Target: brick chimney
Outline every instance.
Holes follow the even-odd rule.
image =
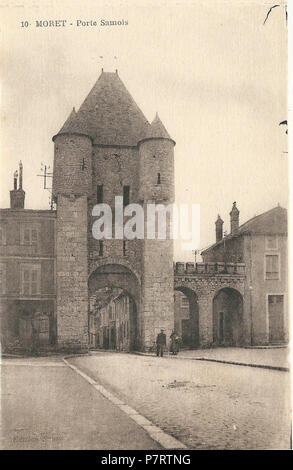
[[[223,223],[224,223],[219,214],[218,213],[218,217],[215,223],[216,227],[216,242],[219,242],[223,237]]]
[[[231,209],[230,216],[231,230],[231,234],[233,235],[237,233],[239,228],[239,211],[236,206],[236,202],[233,202],[232,211]]]
[[[13,187],[14,189],[10,191],[10,205],[11,209],[24,209],[25,193],[22,188],[23,176],[23,166],[21,161],[20,160],[19,167],[19,187],[17,190],[17,185],[18,173],[17,169],[14,173],[13,180]]]

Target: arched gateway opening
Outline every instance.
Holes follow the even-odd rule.
[[[232,288],[223,288],[216,293],[213,300],[213,344],[217,346],[241,346],[243,342],[243,299],[241,294],[236,290]]]
[[[140,341],[138,333],[138,311],[140,300],[140,294],[139,283],[135,274],[129,269],[123,265],[109,264],[98,268],[89,276],[89,347],[94,348],[111,349],[128,351],[137,350],[140,346]]]
[[[199,347],[199,311],[196,293],[191,289],[184,287],[177,287],[174,294],[175,300],[174,328],[177,333],[182,339],[182,348],[195,349]]]

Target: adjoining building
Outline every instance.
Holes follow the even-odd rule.
[[[223,221],[219,215],[216,224],[216,243],[201,252],[204,263],[217,263],[223,270],[228,269],[231,263],[244,263],[246,268],[246,274],[243,300],[236,291],[232,297],[227,291],[223,291],[214,299],[213,314],[213,344],[218,345],[230,345],[243,344],[262,345],[287,343],[289,328],[287,292],[287,274],[288,270],[287,245],[287,209],[278,206],[251,219],[239,226],[239,212],[234,201],[230,216],[231,231],[229,235],[223,236]],[[247,322],[250,326],[245,332],[241,328],[243,313],[243,302],[248,317]]]
[[[181,339],[181,347],[188,349],[194,349],[199,347],[198,320],[198,311],[194,311],[197,309],[192,309],[192,303],[189,299],[184,293],[179,291],[174,291],[174,329]]]
[[[121,351],[130,351],[136,349],[136,344],[130,342],[135,340],[136,334],[131,335],[130,333],[137,325],[132,324],[135,314],[134,309],[136,308],[132,298],[120,289],[113,289],[111,295],[105,296],[99,301],[94,301],[89,313],[89,344],[90,348],[96,348],[109,349]]]
[[[19,187],[17,171],[14,176],[14,189],[10,191],[11,208],[7,209],[0,209],[0,253],[1,257],[0,272],[1,345],[3,351],[7,350],[38,349],[42,347],[49,348],[54,348],[56,343],[56,293],[55,274],[56,262],[55,239],[56,212],[48,210],[36,210],[24,209],[25,193],[22,187],[23,173],[22,165],[20,162],[19,179]]]

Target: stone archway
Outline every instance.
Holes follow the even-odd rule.
[[[233,288],[226,287],[217,291],[213,299],[213,345],[218,346],[239,346],[243,345],[243,298],[239,291]]]
[[[90,274],[88,282],[89,298],[91,298],[96,292],[105,288],[109,288],[115,291],[120,290],[118,297],[121,296],[121,300],[126,298],[127,310],[129,317],[122,329],[124,337],[126,334],[129,339],[126,350],[136,350],[140,348],[141,342],[138,325],[139,320],[140,302],[140,286],[136,275],[127,267],[123,265],[113,263],[100,266]],[[121,344],[119,340],[121,333],[121,326],[119,318],[111,319],[112,324],[108,326],[109,331],[108,336],[112,346],[111,334],[113,336],[114,329],[117,340],[115,342],[115,348],[119,349]]]
[[[182,348],[195,349],[199,347],[199,309],[197,295],[192,289],[182,286],[177,286],[175,289],[175,306],[174,325],[175,329],[182,339]],[[181,293],[177,296],[176,292]]]

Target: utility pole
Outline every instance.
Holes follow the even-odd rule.
[[[47,187],[47,178],[51,178],[53,177],[53,173],[48,171],[50,168],[50,166],[44,165],[42,161],[40,172],[41,170],[42,174],[36,176],[43,178],[43,189],[47,190],[50,192],[49,201],[50,206],[50,210],[53,210],[54,206],[54,203],[52,193],[52,187]]]

